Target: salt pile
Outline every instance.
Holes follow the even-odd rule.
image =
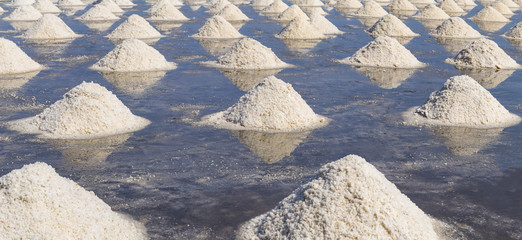
[[[514,27],[509,30],[503,35],[505,38],[512,39],[522,39],[522,22],[518,22]]]
[[[252,20],[246,16],[239,8],[232,4],[230,4],[226,6],[220,11],[216,14],[222,17],[228,21],[245,21]]]
[[[417,108],[413,108],[409,111],[403,114],[406,121],[411,124],[429,124],[455,126],[462,126],[480,128],[488,128],[505,127],[520,123],[521,118],[511,113],[502,106],[488,91],[472,78],[465,75],[452,77],[447,80],[443,87],[439,90],[432,93],[429,97],[425,104]]]
[[[141,41],[136,39],[127,39],[118,45],[110,52],[90,68],[97,71],[106,72],[133,72],[154,71],[171,70],[176,68],[176,63],[168,62],[162,54],[152,47]]]
[[[413,18],[421,19],[434,20],[442,20],[449,19],[450,17],[447,13],[433,4],[430,4],[425,7],[421,9],[418,13],[413,16]]]
[[[148,19],[155,21],[188,21],[189,19],[180,11],[170,3],[166,3],[160,7],[155,11],[151,13],[150,14],[150,18]]]
[[[347,57],[339,62],[356,66],[370,66],[377,67],[400,68],[416,68],[423,67],[426,65],[418,60],[415,56],[395,39],[387,36],[383,36],[377,38],[360,49],[350,57]]]
[[[62,11],[57,7],[49,0],[36,0],[33,6],[36,9],[41,13],[59,13]]]
[[[289,21],[297,17],[298,16],[305,19],[309,19],[309,18],[301,9],[298,5],[292,5],[289,7],[277,17],[278,20],[283,21]]]
[[[41,65],[34,61],[13,42],[9,40],[4,38],[0,38],[0,74],[14,74],[30,72],[40,70],[44,68]]]
[[[254,7],[264,7],[268,6],[274,2],[273,0],[253,0],[250,5]]]
[[[343,32],[341,31],[323,15],[316,13],[312,13],[310,16],[310,21],[313,26],[317,29],[318,29],[324,34],[342,34]]]
[[[460,6],[466,7],[470,7],[477,6],[477,4],[473,1],[475,0],[455,0],[456,3]]]
[[[338,0],[336,4],[336,8],[345,8],[354,9],[358,9],[364,6],[362,4],[360,1],[356,0]]]
[[[107,36],[110,39],[128,39],[132,38],[139,39],[146,39],[161,38],[162,36],[160,32],[159,32],[153,27],[143,18],[138,15],[134,14],[130,16]]]
[[[440,8],[447,13],[464,13],[465,11],[453,0],[442,0],[439,4],[439,8]]]
[[[293,2],[297,5],[301,6],[302,7],[321,7],[325,5],[321,0],[294,0]]]
[[[29,5],[24,5],[26,6],[21,6],[12,11],[8,16],[3,18],[4,21],[32,21],[37,20],[42,17],[42,14],[36,9],[33,6]]]
[[[118,13],[123,13],[124,11],[112,0],[103,0],[96,5],[102,5],[106,7],[112,12],[117,14]]]
[[[130,0],[114,0],[115,3],[121,8],[126,8],[131,7],[137,5],[135,4]]]
[[[87,5],[80,0],[59,0],[57,3],[58,6],[63,7],[75,7],[83,6]]]
[[[147,239],[146,229],[141,223],[119,213],[112,211],[111,207],[101,200],[92,192],[86,190],[73,181],[58,175],[52,167],[42,162],[36,162],[10,172],[0,178],[0,230],[3,239],[117,239],[138,240]]]
[[[275,35],[275,37],[283,39],[323,39],[327,37],[323,34],[322,34],[320,30],[313,26],[308,20],[303,17],[298,16],[291,21],[286,27],[282,29],[280,33]]]
[[[407,0],[394,0],[394,1],[390,3],[387,7],[388,10],[391,11],[416,11],[419,9],[409,1]]]
[[[58,17],[54,15],[50,14],[46,14],[37,21],[29,27],[29,29],[20,36],[25,39],[40,40],[48,40],[71,39],[81,36],[77,34],[70,28]]]
[[[489,5],[499,12],[504,15],[511,15],[515,14],[510,10],[510,8],[505,5],[505,4],[500,1],[497,1]]]
[[[471,19],[475,21],[497,22],[510,22],[510,20],[505,17],[499,12],[491,6],[487,6],[489,7],[486,7],[480,11],[474,16],[469,19]]]
[[[13,121],[6,123],[9,129],[31,134],[40,134],[41,137],[48,138],[71,139],[82,139],[102,137],[137,131],[148,125],[151,122],[141,117],[133,115],[131,111],[113,94],[105,88],[95,83],[88,83],[84,82],[64,94],[63,99],[59,100],[46,109],[41,113],[33,117]]]
[[[484,68],[507,69],[519,69],[520,65],[503,51],[494,41],[483,38],[476,40],[463,49],[452,59],[447,59],[446,63],[454,65],[459,68]]]
[[[202,27],[198,31],[196,34],[192,35],[192,37],[197,38],[226,39],[242,38],[244,36],[238,32],[230,23],[220,16],[216,15],[208,19]]]
[[[153,13],[157,11],[165,5],[167,4],[172,5],[171,1],[169,0],[159,0],[150,7],[147,11],[149,14]]]
[[[483,36],[476,30],[465,22],[462,18],[458,17],[453,17],[446,20],[434,30],[429,34],[435,37],[446,38],[458,38],[462,39],[479,38]]]
[[[180,7],[184,5],[184,1],[180,0],[170,0],[170,2],[173,6]]]
[[[12,0],[7,4],[9,5],[17,7],[19,6],[30,5],[34,4],[35,0]]]
[[[514,9],[518,9],[520,6],[518,4],[511,0],[497,0],[499,1],[506,5],[508,7]]]
[[[113,13],[106,7],[104,5],[96,4],[86,12],[77,18],[76,17],[77,20],[92,21],[112,21],[120,19],[120,18]]]
[[[217,13],[223,9],[226,6],[230,4],[232,4],[227,0],[218,0],[209,7],[208,12],[213,15]]]
[[[1,6],[0,8],[0,13],[6,12],[5,11]]]
[[[274,2],[262,10],[262,12],[267,13],[275,13],[279,14],[286,10],[288,7],[287,3],[286,5],[282,0],[274,0]]]
[[[319,171],[311,181],[302,185],[270,211],[252,219],[241,226],[238,232],[237,239],[241,240],[252,239],[413,239],[434,240],[439,239],[432,224],[433,220],[420,209],[390,181],[372,165],[359,156],[349,155],[336,161],[323,165]]]
[[[226,110],[203,117],[202,123],[224,128],[235,129],[239,129],[260,130],[274,132],[283,132],[300,131],[324,126],[328,121],[328,119],[316,114],[293,88],[291,85],[273,76],[269,76],[264,79],[240,98],[238,102]]]
[[[381,36],[400,37],[414,37],[420,35],[415,33],[398,18],[391,14],[387,14],[376,22],[373,26],[366,31],[369,34],[374,38]]]
[[[382,17],[388,14],[378,3],[372,0],[368,0],[364,5],[353,14],[360,17]]]

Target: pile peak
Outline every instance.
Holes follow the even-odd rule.
[[[280,33],[275,35],[275,37],[283,39],[323,39],[327,37],[318,29],[314,26],[304,17],[297,16],[292,20],[289,23],[286,27],[282,29]]]
[[[439,4],[439,8],[440,8],[447,13],[464,13],[465,11],[453,0],[442,0]]]
[[[513,11],[511,11],[509,7],[508,7],[503,3],[500,1],[496,1],[489,6],[491,6],[497,10],[499,12],[504,15],[512,15],[514,14]]]
[[[379,4],[373,0],[368,0],[370,1],[365,2],[364,6],[357,10],[354,14],[355,15],[361,17],[382,17],[389,13],[387,11],[382,8],[380,4]]]
[[[262,10],[262,12],[267,13],[275,13],[279,14],[285,11],[289,6],[286,4],[281,0],[274,0],[271,4]]]
[[[211,14],[215,14],[222,10],[224,7],[232,3],[227,0],[217,0],[210,6],[208,12]],[[169,1],[171,0],[166,0]]]
[[[49,0],[36,0],[33,6],[36,9],[41,13],[59,13],[62,11],[57,7]]]
[[[362,7],[363,7],[363,5],[360,1],[356,0],[340,0],[335,4],[336,8],[341,8],[341,9],[345,8],[352,9],[358,9]]]
[[[155,10],[156,11],[150,12],[150,18],[148,19],[155,21],[185,21],[189,20],[185,15],[172,4],[170,2],[159,6],[160,7]]]
[[[112,21],[121,19],[117,16],[105,6],[100,4],[96,4],[91,8],[83,14],[77,18],[78,20],[91,21]]]
[[[110,39],[127,39],[131,38],[140,39],[149,39],[158,38],[162,37],[161,33],[159,32],[153,27],[142,17],[138,15],[134,14],[130,16],[107,36]]]
[[[0,57],[0,74],[14,74],[30,72],[40,70],[43,68],[41,65],[34,61],[13,42],[9,40],[4,38],[0,38]]]
[[[494,22],[510,22],[510,20],[508,19],[499,12],[494,8],[491,6],[487,6],[472,17],[470,18],[474,21]]]
[[[224,18],[228,21],[245,21],[252,20],[247,16],[236,6],[232,4],[228,4],[230,5],[227,5],[216,14]]]
[[[407,0],[395,0],[392,2],[387,6],[388,10],[392,11],[416,11],[419,9],[409,1]]]
[[[506,69],[519,69],[520,65],[513,59],[502,50],[494,41],[485,38],[481,38],[474,41],[467,46],[458,53],[454,58],[445,60],[448,63],[454,65],[459,68],[483,68]]]
[[[72,39],[81,36],[77,34],[64,23],[59,17],[52,14],[45,14],[37,21],[30,26],[27,30],[20,36],[25,39],[38,40],[49,40],[68,39]]]
[[[449,19],[450,17],[446,12],[433,4],[430,4],[423,8],[416,14],[412,17],[419,19],[434,20],[442,20]]]
[[[208,19],[202,27],[200,28],[196,34],[192,35],[192,37],[197,38],[204,38],[223,39],[227,39],[242,38],[243,37],[227,20],[220,16],[216,15]]]
[[[414,33],[409,27],[405,25],[402,21],[392,14],[388,14],[378,20],[374,25],[366,31],[374,38],[381,36],[400,37],[412,37],[419,36],[419,34]]]
[[[123,13],[124,11],[112,0],[103,0],[100,2],[96,4],[99,5],[103,5],[108,8],[111,12],[116,13]]]
[[[281,21],[289,21],[297,17],[298,16],[307,19],[309,19],[307,15],[302,10],[298,5],[294,4],[289,7],[278,16],[277,19]]]
[[[446,38],[470,39],[471,38],[479,38],[483,36],[480,33],[468,24],[462,18],[458,17],[453,17],[446,20],[429,34],[435,37]]]

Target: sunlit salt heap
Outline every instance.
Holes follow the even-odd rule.
[[[186,16],[173,5],[169,2],[161,6],[155,11],[150,13],[150,18],[148,19],[155,21],[185,21],[189,20]]]
[[[197,38],[224,39],[228,39],[241,38],[244,36],[238,32],[230,23],[220,16],[216,15],[208,19],[202,27],[198,31],[196,34],[192,35],[192,37]]]
[[[250,5],[254,7],[264,7],[268,6],[272,3],[273,3],[274,0],[253,0]]]
[[[447,63],[452,64],[460,68],[484,68],[507,69],[517,69],[521,66],[513,59],[508,55],[493,41],[485,38],[481,38],[473,42],[460,51],[454,58],[445,60]]]
[[[86,12],[77,18],[78,20],[93,21],[112,21],[120,19],[120,18],[113,13],[106,7],[104,5],[96,4]]]
[[[3,239],[110,239],[143,240],[147,239],[146,229],[141,223],[119,213],[112,211],[111,207],[104,202],[92,192],[86,190],[73,181],[58,175],[52,167],[42,162],[36,162],[10,172],[0,178],[0,231]]]
[[[113,94],[105,88],[95,83],[88,83],[84,82],[64,94],[63,99],[59,100],[47,108],[41,113],[33,117],[9,122],[7,125],[9,129],[18,131],[23,133],[38,134],[45,138],[76,139],[83,139],[100,137],[136,131],[142,129],[150,123],[147,119],[133,115],[131,111]]]
[[[356,0],[338,0],[336,4],[336,7],[339,8],[359,9],[359,8],[363,7],[363,5],[360,1]]]
[[[376,23],[366,31],[374,38],[381,36],[400,37],[414,37],[420,35],[415,33],[398,18],[391,14],[387,14],[376,22]]]
[[[453,17],[446,20],[429,34],[436,37],[447,38],[457,38],[464,39],[475,38],[479,38],[483,36],[476,30],[465,22],[466,21],[459,17]]]
[[[497,0],[499,1],[506,5],[508,7],[514,9],[518,9],[520,6],[512,0]]]
[[[137,5],[135,4],[130,0],[114,0],[115,3],[121,8],[126,8],[131,7]]]
[[[455,1],[459,6],[466,7],[470,7],[477,6],[477,5],[474,0],[455,0]]]
[[[13,0],[9,1],[8,5],[16,7],[26,5],[30,5],[34,4],[35,0]]]
[[[514,39],[522,39],[522,22],[518,22],[514,27],[507,31],[504,35],[504,37]]]
[[[409,1],[407,0],[395,0],[392,2],[387,6],[388,10],[401,11],[416,11],[419,9]]]
[[[13,42],[7,39],[0,38],[0,74],[13,74],[22,73],[40,70],[43,68],[41,65],[34,61]]]
[[[349,155],[336,161],[323,165],[311,181],[302,185],[280,202],[275,208],[268,212],[252,219],[241,226],[236,238],[240,240],[267,239],[408,239],[439,240],[432,225],[433,220],[418,207],[378,170],[364,159],[355,155]]]
[[[365,2],[364,6],[357,10],[354,14],[354,15],[362,17],[382,17],[388,14],[381,6],[381,5],[376,2],[372,0],[368,0],[370,1]]]
[[[204,117],[203,122],[219,127],[235,129],[251,129],[269,131],[299,131],[314,128],[325,125],[329,119],[316,114],[293,88],[291,85],[273,76],[268,76],[241,97],[237,103],[224,111]]]
[[[431,124],[487,128],[504,127],[516,124],[520,121],[520,117],[512,114],[501,105],[488,91],[472,78],[465,75],[453,77],[447,80],[443,87],[439,90],[432,93],[429,97],[425,104],[415,109],[412,116],[405,113],[406,120],[417,124]]]
[[[504,15],[512,15],[514,14],[513,11],[511,11],[509,7],[508,7],[503,3],[500,1],[496,1],[490,5],[492,7],[499,12]]]
[[[3,18],[4,21],[32,21],[37,20],[42,17],[42,14],[36,9],[33,6],[29,5],[26,5],[18,7],[16,9],[11,12],[8,16]]]
[[[236,6],[232,4],[229,4],[219,11],[216,15],[218,15],[224,18],[228,21],[245,21],[252,20],[247,16]]]
[[[430,4],[423,8],[416,14],[412,17],[419,19],[434,20],[442,20],[449,19],[450,17],[445,11],[432,4]]]
[[[298,16],[291,21],[286,27],[282,29],[280,33],[275,35],[277,38],[286,39],[323,39],[327,37],[323,34],[306,19],[308,18],[300,17]]]
[[[477,14],[470,18],[471,19],[475,21],[498,22],[510,22],[510,20],[505,17],[499,12],[497,10],[490,6],[488,6],[483,9],[477,13]]]
[[[323,34],[342,34],[343,32],[341,31],[331,22],[324,16],[318,13],[312,13],[310,16],[310,22],[315,28],[320,30]]]
[[[132,38],[139,39],[149,39],[158,38],[162,37],[161,33],[159,32],[153,27],[143,18],[138,15],[134,14],[130,16],[107,36],[110,39],[128,39]]]
[[[439,8],[440,8],[447,13],[464,13],[465,11],[453,0],[442,0],[439,4]]]
[[[91,68],[91,69],[104,72],[132,72],[155,71],[171,70],[176,68],[176,64],[171,62],[167,62],[164,56],[158,51],[152,47],[141,41],[136,39],[127,39],[118,45],[110,52],[95,64]]]
[[[77,7],[83,6],[87,5],[80,0],[59,0],[57,3],[58,6],[63,7]]]
[[[118,14],[118,13],[122,13],[125,11],[119,7],[113,0],[103,0],[96,5],[103,5],[108,8],[111,12]]]
[[[277,17],[278,20],[283,21],[289,21],[293,19],[298,16],[307,19],[309,19],[307,15],[302,10],[299,6],[294,4],[289,7]]]
[[[40,40],[48,40],[71,39],[81,36],[77,34],[70,28],[57,16],[50,14],[46,14],[28,28],[28,29],[20,36],[25,39]]]
[[[169,0],[160,0],[156,2],[146,11],[150,14],[157,11],[158,10],[165,5],[168,4],[172,5],[171,1]]]
[[[423,67],[426,65],[418,60],[415,56],[395,39],[391,37],[383,36],[377,38],[360,49],[350,57],[347,57],[339,62],[356,66],[388,67],[391,68],[416,68]]]
[[[281,0],[274,0],[274,2],[262,10],[262,12],[267,13],[275,13],[279,14],[285,11],[289,6],[286,4]]]
[[[49,0],[36,0],[33,6],[36,9],[41,13],[59,13],[62,11],[57,7]]]
[[[222,10],[224,7],[230,4],[232,4],[227,0],[219,0],[215,2],[208,8],[208,12],[211,14],[215,14]]]

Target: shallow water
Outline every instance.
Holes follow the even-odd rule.
[[[454,43],[443,45],[428,35],[429,30],[416,20],[406,19],[405,23],[415,32],[421,34],[406,45],[420,61],[429,63],[428,67],[412,71],[384,71],[380,69],[356,68],[333,61],[349,56],[373,39],[364,32],[366,20],[360,21],[334,9],[326,17],[347,33],[318,42],[284,42],[274,37],[282,28],[279,24],[257,13],[253,8],[242,5],[241,9],[253,20],[243,25],[240,32],[259,41],[272,49],[282,60],[298,66],[277,72],[276,77],[292,84],[314,110],[332,120],[328,126],[310,132],[295,134],[264,134],[246,131],[232,131],[191,125],[191,121],[231,106],[262,73],[223,72],[202,66],[199,62],[213,60],[231,44],[201,43],[187,36],[194,34],[208,16],[201,8],[195,11],[186,5],[180,9],[191,21],[181,24],[157,25],[165,36],[153,44],[168,60],[178,63],[178,69],[164,73],[133,76],[105,75],[86,69],[114,48],[114,43],[103,37],[124,20],[119,21],[104,31],[94,30],[73,19],[84,12],[80,10],[71,16],[59,15],[72,29],[84,36],[69,43],[31,43],[15,37],[20,34],[8,22],[0,21],[1,35],[14,41],[35,60],[48,67],[36,75],[1,81],[0,88],[0,121],[6,121],[34,115],[60,98],[66,91],[84,81],[94,81],[112,90],[135,114],[153,121],[146,129],[135,133],[87,141],[44,140],[0,128],[0,176],[29,163],[40,161],[49,163],[63,176],[71,178],[87,189],[93,191],[115,210],[123,212],[144,223],[152,239],[231,239],[240,224],[271,209],[294,189],[308,179],[320,166],[349,154],[358,154],[377,167],[425,212],[458,228],[458,233],[470,239],[522,239],[522,160],[522,125],[496,130],[414,127],[401,125],[400,113],[411,107],[423,104],[430,93],[441,88],[446,79],[462,72],[442,61],[455,54]],[[520,71],[487,72],[474,74],[509,111],[522,116]],[[521,49],[499,36],[521,20],[518,11],[511,22],[494,32],[479,31],[492,39],[517,61],[522,62]],[[149,7],[145,1],[135,1],[139,6],[127,10],[124,16],[137,13],[145,16],[144,10]],[[483,7],[479,6],[464,16],[472,16]],[[252,79],[241,83],[245,75]]]

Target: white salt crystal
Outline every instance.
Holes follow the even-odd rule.
[[[432,4],[430,4],[425,7],[421,9],[418,13],[413,16],[413,18],[419,19],[434,20],[442,20],[449,19],[450,17],[445,11]]]
[[[252,20],[242,12],[239,8],[232,4],[229,4],[219,11],[216,15],[218,15],[222,17],[228,21],[245,21]]]
[[[382,17],[389,13],[381,7],[382,6],[373,0],[368,0],[370,1],[365,2],[364,6],[357,10],[354,14],[355,16],[364,17]]]
[[[9,40],[4,38],[0,38],[0,74],[14,74],[30,72],[40,70],[44,68],[41,65],[34,61],[13,42]]]
[[[494,41],[485,38],[481,38],[474,41],[465,48],[460,51],[455,57],[451,59],[447,59],[446,62],[460,68],[485,68],[508,69],[516,69],[521,68],[519,64],[502,50]]]
[[[509,39],[522,39],[522,22],[520,22],[518,23],[504,34],[504,38],[505,37]]]
[[[155,21],[188,21],[189,19],[180,11],[170,3],[166,3],[161,6],[155,11],[150,13],[150,18],[148,19]]]
[[[244,36],[238,32],[229,22],[222,17],[217,15],[208,19],[202,27],[198,31],[196,34],[192,35],[192,37],[197,38],[224,39],[228,39],[241,38]]]
[[[477,14],[470,18],[471,19],[475,21],[498,22],[510,22],[510,20],[505,17],[499,12],[494,8],[490,6],[488,6],[483,9],[477,13]]]
[[[283,39],[323,39],[327,37],[318,29],[310,23],[306,18],[298,16],[292,20],[286,27],[282,29],[280,33],[275,35],[275,37]]]
[[[41,18],[30,26],[31,27],[20,36],[25,39],[38,40],[47,40],[70,39],[81,37],[77,34],[62,21],[58,16],[51,14],[44,14]]]
[[[32,21],[37,20],[42,17],[42,14],[36,9],[33,6],[29,5],[26,5],[18,7],[16,9],[11,12],[8,16],[3,18],[4,21]]]
[[[387,7],[388,10],[392,11],[416,11],[419,9],[409,1],[407,0],[394,0],[394,1],[390,3]]]
[[[293,19],[298,16],[303,17],[301,18],[309,19],[309,18],[302,10],[299,6],[294,4],[289,7],[278,16],[277,19],[281,21],[289,21]]]
[[[318,29],[324,34],[342,34],[343,32],[341,31],[323,15],[316,13],[312,13],[310,16],[310,21],[312,25]]]
[[[464,13],[465,11],[453,0],[443,0],[438,4],[439,8],[440,8],[447,13]]]
[[[113,13],[106,7],[104,5],[96,4],[83,14],[77,18],[78,20],[93,21],[110,21],[119,20],[120,18]]]
[[[458,17],[453,17],[446,20],[434,30],[429,34],[436,37],[447,38],[459,38],[463,39],[474,38],[479,38],[483,36],[476,30],[465,22],[462,18]]]
[[[57,7],[49,0],[36,0],[33,6],[36,9],[41,13],[59,13],[62,11]]]
[[[134,14],[130,16],[107,36],[110,39],[128,39],[132,38],[139,39],[148,39],[161,38],[162,36],[160,32],[159,32],[153,27],[142,17],[138,15]]]
[[[387,14],[378,21],[371,27],[366,31],[369,34],[374,38],[381,36],[400,37],[414,37],[420,35],[415,33],[398,18],[391,14]]]
[[[286,5],[282,0],[274,0],[270,5],[263,9],[262,8],[262,12],[267,13],[275,13],[279,14],[286,10],[288,7],[287,3]]]

